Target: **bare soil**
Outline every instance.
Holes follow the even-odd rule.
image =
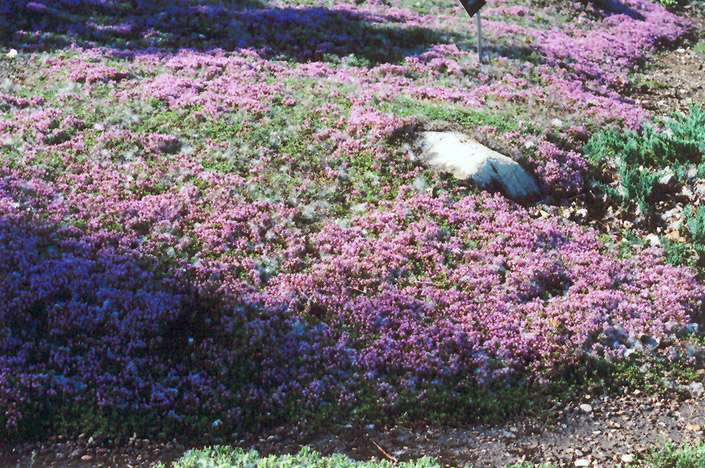
[[[698,41],[705,41],[705,9],[701,6],[688,6],[682,12],[692,20],[695,26],[695,33],[687,42],[674,50],[664,52],[653,56],[635,79],[636,91],[635,99],[646,109],[656,116],[668,115],[674,112],[686,112],[694,104],[705,105],[705,51],[696,51],[694,47]]]
[[[529,418],[510,420],[496,426],[438,427],[409,428],[398,426],[387,428],[340,426],[337,430],[302,439],[296,438],[282,428],[255,439],[223,441],[224,444],[256,449],[261,454],[297,453],[305,444],[324,454],[343,453],[354,459],[405,461],[427,456],[436,458],[441,465],[451,467],[496,467],[518,462],[552,463],[560,467],[576,466],[577,460],[585,460],[593,467],[619,466],[628,460],[637,460],[643,457],[650,447],[660,448],[665,442],[680,444],[702,440],[705,426],[705,392],[701,383],[693,383],[687,396],[655,396],[629,390],[619,395],[602,395],[556,405],[552,410],[553,416],[550,421],[539,422]],[[21,468],[38,467],[57,468],[130,467],[149,468],[159,461],[167,465],[184,453],[186,447],[175,441],[165,442],[131,439],[125,444],[116,445],[113,441],[83,435],[73,440],[60,438],[41,443],[25,444],[0,448],[0,466]]]

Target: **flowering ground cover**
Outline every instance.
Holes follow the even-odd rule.
[[[517,406],[517,402],[486,403],[505,390],[538,390],[598,362],[676,362],[696,365],[700,355],[692,334],[701,320],[705,290],[693,269],[665,264],[663,250],[643,248],[577,225],[547,211],[529,209],[430,172],[415,158],[414,135],[431,121],[443,121],[507,146],[536,176],[553,203],[583,191],[589,163],[581,148],[592,131],[607,124],[636,128],[648,115],[629,95],[630,75],[653,49],[675,43],[690,33],[689,22],[647,0],[605,5],[571,2],[548,6],[495,1],[485,13],[489,61],[478,65],[471,29],[458,7],[434,2],[267,3],[52,0],[39,3],[14,0],[0,6],[0,150],[0,435],[27,439],[51,432],[168,433],[213,437],[286,423],[310,430],[325,422],[461,421]]]

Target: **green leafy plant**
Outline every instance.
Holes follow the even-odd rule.
[[[667,443],[662,449],[653,452],[646,456],[644,466],[658,468],[701,468],[705,467],[705,444],[699,443],[692,445],[686,445],[676,446],[670,443]]]
[[[353,460],[344,455],[338,454],[326,457],[307,447],[303,447],[297,455],[272,455],[263,457],[253,450],[246,452],[242,449],[223,446],[215,446],[197,450],[190,450],[179,460],[173,464],[173,468],[194,468],[207,466],[220,468],[241,467],[264,468],[383,468],[390,468],[394,466],[401,468],[437,468],[441,466],[433,459],[426,457],[414,461],[395,464],[385,460],[379,462],[373,461],[362,462]]]
[[[660,178],[667,172],[672,172],[680,180],[684,180],[689,170],[695,166],[698,178],[705,175],[705,110],[693,106],[688,114],[674,114],[670,117],[658,120],[655,125],[645,125],[641,132],[611,128],[593,136],[583,148],[588,157],[592,176],[598,185],[616,205],[628,210],[638,209],[642,215],[652,216],[655,206],[664,197],[663,192],[657,189]],[[684,244],[663,239],[668,261],[674,264],[697,264],[693,259],[703,257],[705,240],[705,207],[686,207],[684,213],[686,220],[684,227],[692,243]],[[618,176],[618,186],[601,181],[602,174],[614,169]]]
[[[705,39],[700,41],[693,47],[693,51],[697,54],[704,56],[705,56]]]
[[[700,205],[696,208],[692,206],[687,206],[684,211],[686,221],[686,225],[690,236],[693,241],[701,244],[705,242],[705,206]]]

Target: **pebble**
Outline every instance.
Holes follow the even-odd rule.
[[[73,450],[70,455],[71,458],[78,458],[84,455],[85,454],[85,450],[81,448],[76,448],[78,449]]]
[[[661,241],[659,236],[653,233],[646,236],[646,239],[649,243],[651,247],[657,247],[661,245]]]
[[[578,467],[587,467],[590,465],[590,461],[587,459],[586,459],[582,458],[584,459],[579,459],[575,461],[575,466]]]
[[[14,49],[10,49],[6,54],[6,58],[9,59],[13,59],[17,57],[18,53],[18,51]]]
[[[95,458],[91,455],[84,455],[81,457],[81,461],[87,461],[85,462],[91,461]]]
[[[625,454],[621,456],[621,458],[622,462],[627,463],[631,463],[634,459],[633,455],[629,454]]]
[[[586,403],[579,405],[580,410],[584,412],[584,413],[588,413],[592,412],[593,409],[591,405],[589,404],[584,404]]]

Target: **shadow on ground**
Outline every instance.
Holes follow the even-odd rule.
[[[404,25],[398,18],[346,9],[331,9],[319,7],[297,8],[275,8],[254,1],[222,3],[212,0],[167,2],[163,0],[45,0],[41,3],[22,0],[10,0],[0,7],[0,45],[27,50],[50,50],[68,48],[74,45],[82,47],[101,47],[123,51],[153,49],[171,52],[180,49],[216,49],[233,50],[253,48],[266,57],[296,61],[320,60],[332,56],[344,57],[352,54],[373,64],[398,61],[421,52],[433,44],[447,42],[447,38],[430,28]]]

